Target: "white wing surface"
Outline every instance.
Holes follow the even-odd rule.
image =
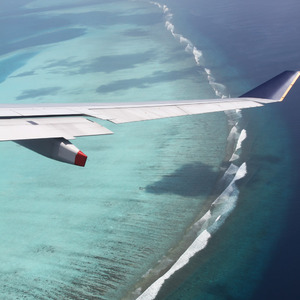
[[[213,112],[262,106],[271,100],[255,98],[229,98],[227,99],[193,100],[185,101],[154,102],[148,103],[105,103],[99,104],[95,103],[85,104],[55,104],[13,105],[9,106],[5,105],[0,105],[0,118],[14,118],[35,117],[68,116],[89,116],[104,120],[107,120],[117,124],[122,123],[139,121],[156,119]]]
[[[62,137],[66,139],[73,139],[79,136],[99,135],[108,134],[112,134],[112,132],[106,128],[94,122],[82,117],[49,117],[45,118],[27,118],[5,119],[0,119],[0,141],[19,140],[37,139],[54,138],[58,138]]]
[[[46,104],[24,105],[0,105],[0,141],[16,141],[20,144],[34,151],[51,158],[73,164],[84,166],[86,158],[86,156],[67,140],[80,136],[111,134],[113,133],[104,127],[86,118],[91,117],[110,121],[116,124],[172,117],[248,108],[262,106],[266,104],[282,101],[300,75],[300,72],[286,71],[268,81],[238,98],[179,101],[142,103],[137,102],[133,103],[109,103],[73,104]]]

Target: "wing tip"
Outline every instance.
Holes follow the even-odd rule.
[[[285,71],[260,85],[239,97],[261,98],[269,100],[282,101],[286,96],[294,84],[300,76],[300,71]]]
[[[286,96],[293,86],[300,76],[300,71],[295,71],[294,73],[294,77],[292,81],[282,96],[279,101],[283,101]],[[289,72],[294,72],[292,71],[291,71]]]

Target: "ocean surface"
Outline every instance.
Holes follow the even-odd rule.
[[[0,299],[221,299],[300,299],[298,284],[300,220],[298,216],[299,206],[299,106],[300,84],[296,85],[284,102],[262,108],[117,125],[102,121],[98,122],[114,132],[112,136],[78,138],[72,142],[89,156],[86,168],[78,168],[44,158],[12,142],[1,143],[0,218]],[[300,70],[298,33],[300,29],[298,18],[300,4],[295,0],[288,0],[283,3],[256,0],[245,3],[237,0],[219,1],[188,0],[184,1],[77,0],[43,1],[18,0],[0,4],[0,75],[1,103],[37,103],[118,102],[221,98],[239,95],[285,70]]]

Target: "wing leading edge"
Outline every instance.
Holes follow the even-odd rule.
[[[286,71],[248,92],[237,98],[178,101],[141,103],[123,103],[59,104],[19,105],[0,105],[0,141],[18,141],[18,143],[30,149],[48,157],[68,163],[84,166],[86,160],[86,156],[67,140],[80,136],[99,135],[113,134],[110,130],[84,117],[90,117],[110,121],[116,124],[172,117],[247,108],[262,106],[266,104],[282,101],[289,91],[300,75],[300,72]],[[48,149],[52,149],[49,153]]]

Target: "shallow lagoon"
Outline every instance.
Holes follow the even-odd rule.
[[[117,134],[112,136],[83,138],[73,141],[78,147],[89,155],[88,167],[81,169],[48,160],[12,143],[1,143],[1,164],[5,172],[1,179],[1,292],[3,298],[85,298],[118,299],[135,290],[143,276],[177,246],[183,251],[182,240],[190,226],[207,211],[215,198],[207,196],[214,194],[215,183],[227,165],[222,164],[227,150],[228,122],[224,113],[124,125],[102,123]],[[125,1],[84,1],[44,4],[34,1],[19,1],[13,6],[3,3],[1,21],[6,28],[1,49],[1,102],[6,103],[144,101],[157,100],[209,98],[228,93],[239,95],[254,84],[239,75],[249,72],[250,67],[246,65],[238,69],[231,64],[230,43],[217,43],[218,32],[209,26],[198,28],[196,23],[188,26],[184,15],[188,16],[193,2],[185,3],[185,7],[169,4],[170,12],[154,3]],[[163,288],[158,298],[169,296],[177,286],[176,294],[189,299],[204,296],[219,299],[227,295],[242,299],[252,294],[268,263],[265,258],[278,236],[286,207],[272,184],[277,179],[269,180],[271,195],[277,194],[281,204],[274,208],[267,195],[259,218],[251,196],[257,198],[265,180],[271,174],[276,175],[282,164],[289,164],[288,159],[281,160],[276,170],[274,159],[265,160],[260,154],[268,149],[280,149],[281,141],[287,144],[285,126],[277,122],[274,130],[281,129],[279,144],[270,143],[274,138],[273,109],[267,109],[258,114],[250,112],[244,116],[248,136],[243,146],[243,155],[238,163],[247,158],[248,176],[240,183],[241,193],[237,207],[210,241],[204,251],[197,256]],[[241,285],[236,280],[242,272],[245,252],[256,262]],[[175,35],[180,34],[195,46],[197,51],[191,51],[186,41]],[[260,255],[253,251],[253,240],[256,240]],[[194,20],[199,20],[199,12],[193,7]],[[274,68],[264,79],[278,72]],[[176,27],[165,27],[166,20]],[[276,216],[276,227],[271,223]],[[255,56],[249,57],[249,66]],[[290,169],[284,166],[287,176]],[[261,127],[266,134],[260,135]],[[278,217],[278,211],[284,212]],[[232,267],[234,261],[237,268]]]
[[[1,179],[1,233],[2,297],[7,298],[24,297],[57,298],[96,297],[105,299],[120,298],[172,247],[176,245],[197,214],[201,212],[201,204],[206,202],[219,173],[219,167],[224,155],[228,130],[225,114],[213,114],[200,117],[191,117],[123,125],[104,124],[117,134],[101,138],[95,137],[78,139],[74,143],[89,155],[89,162],[85,169],[76,168],[43,158],[13,143],[3,143],[1,150],[2,167],[6,174]],[[1,101],[14,103],[139,101],[204,98],[213,96],[214,92],[208,83],[205,73],[198,70],[193,56],[184,51],[184,47],[165,30],[163,14],[156,7],[147,3],[119,2],[112,4],[99,3],[83,4],[79,1],[75,8],[66,3],[65,7],[39,7],[39,2],[30,2],[24,6],[20,5],[11,17],[2,17],[2,22],[12,22],[11,34],[7,33],[1,63],[7,70],[1,84],[2,92]]]

